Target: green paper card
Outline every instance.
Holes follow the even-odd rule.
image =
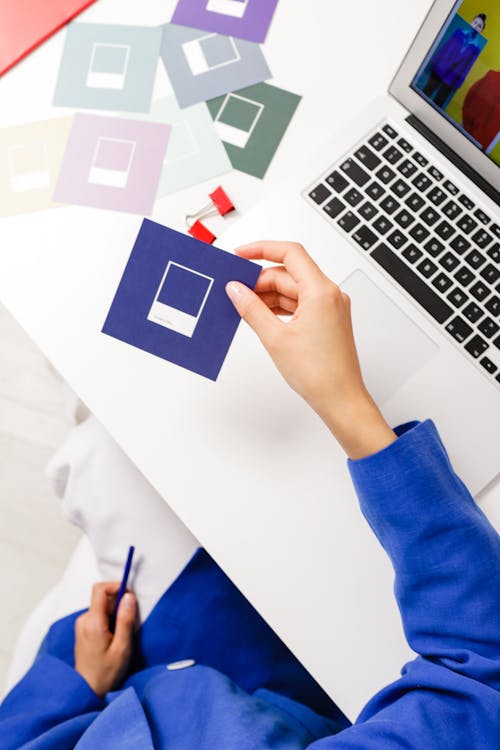
[[[207,104],[215,124],[216,130],[224,145],[234,168],[259,178],[263,178],[277,150],[301,99],[298,95],[265,83],[260,83],[211,100]]]

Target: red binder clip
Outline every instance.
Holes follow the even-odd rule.
[[[235,209],[234,204],[220,185],[213,193],[208,195],[212,201],[197,212],[186,216],[186,223],[188,227],[189,234],[196,238],[209,244],[213,244],[217,237],[203,224],[201,220],[218,215],[225,216]]]

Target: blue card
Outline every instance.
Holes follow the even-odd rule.
[[[219,373],[240,321],[240,317],[225,292],[226,283],[235,279],[253,289],[262,270],[261,266],[145,219],[140,230],[103,328],[104,333],[215,381]]]

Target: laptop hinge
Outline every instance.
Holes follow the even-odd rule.
[[[498,205],[500,205],[500,192],[493,187],[476,171],[464,160],[459,156],[443,141],[415,116],[411,114],[405,120],[422,135],[473,182]]]

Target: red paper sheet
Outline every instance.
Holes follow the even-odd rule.
[[[70,20],[96,0],[0,0],[0,76]]]

